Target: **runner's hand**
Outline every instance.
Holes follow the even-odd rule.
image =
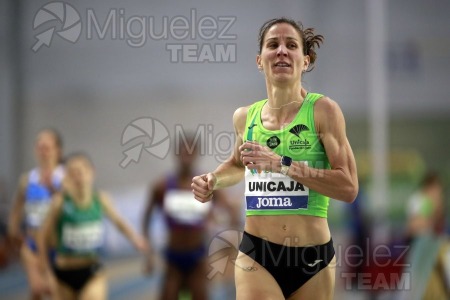
[[[145,254],[149,252],[149,247],[148,243],[146,239],[140,236],[136,236],[133,241],[133,244],[136,249],[137,250],[142,253]]]
[[[249,169],[253,169],[259,172],[265,171],[279,173],[281,170],[281,157],[268,147],[253,141],[247,141],[238,148],[242,152],[240,157],[243,164]]]
[[[195,176],[192,180],[192,185],[191,183],[192,190],[196,199],[201,202],[207,202],[211,200],[213,195],[214,187],[217,181],[217,180],[216,176],[212,173],[207,173],[209,174],[204,174],[199,176]]]

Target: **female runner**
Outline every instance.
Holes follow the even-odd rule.
[[[35,143],[35,154],[38,166],[30,171],[21,176],[9,222],[9,235],[16,244],[21,244],[20,250],[21,258],[27,274],[28,281],[30,288],[31,299],[41,299],[49,290],[48,284],[41,275],[41,271],[39,267],[36,242],[37,232],[41,225],[48,211],[53,194],[61,188],[64,175],[64,171],[63,167],[60,163],[62,155],[62,139],[58,132],[52,129],[43,129],[38,134]],[[25,237],[22,239],[21,226],[23,219],[25,219],[26,230]]]
[[[82,300],[94,299],[99,300],[107,298],[107,280],[99,259],[98,251],[103,243],[104,231],[103,216],[106,215],[119,230],[131,241],[135,248],[145,253],[147,248],[144,238],[139,235],[122,219],[114,208],[108,195],[94,187],[94,168],[90,159],[85,154],[76,154],[69,157],[66,163],[67,177],[64,183],[63,193],[56,195],[39,236],[39,248],[44,269],[51,282],[56,283],[57,289],[54,293],[54,299],[78,299]],[[54,264],[50,265],[45,254],[52,239],[56,240],[56,252]]]
[[[261,27],[259,37],[259,53],[256,58],[258,68],[264,73],[268,98],[247,107],[238,108],[232,117],[237,137],[233,155],[213,172],[193,177],[192,188],[196,199],[202,202],[210,200],[212,191],[236,184],[245,177],[246,220],[244,236],[241,242],[239,255],[235,263],[235,281],[238,299],[332,299],[335,279],[334,259],[334,249],[327,221],[327,212],[329,197],[349,203],[355,200],[358,190],[357,172],[354,157],[346,135],[344,117],[337,103],[329,98],[320,94],[309,92],[302,87],[302,75],[311,70],[316,59],[316,49],[323,40],[322,36],[314,34],[314,30],[286,18],[269,20]]]

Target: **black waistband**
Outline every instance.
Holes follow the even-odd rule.
[[[302,247],[288,246],[277,244],[255,236],[245,231],[239,249],[239,250],[252,258],[263,266],[277,266],[298,267],[315,261],[316,260],[320,260],[327,264],[333,259],[335,253],[332,239],[327,243],[320,245]]]

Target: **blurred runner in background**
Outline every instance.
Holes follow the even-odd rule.
[[[423,234],[442,234],[445,229],[445,211],[443,193],[443,185],[439,175],[435,172],[429,171],[431,172],[426,173],[421,181],[419,188],[410,198],[408,204],[408,216],[406,238],[408,244],[411,244],[416,237]]]
[[[43,129],[38,134],[35,143],[35,155],[38,166],[21,176],[13,204],[13,208],[10,215],[8,233],[14,244],[20,248],[20,256],[26,271],[30,288],[31,299],[41,299],[47,293],[49,287],[42,276],[42,272],[39,268],[36,243],[37,231],[41,226],[50,206],[53,194],[61,188],[64,175],[64,170],[61,164],[62,152],[62,139],[59,133],[53,129]],[[21,229],[23,220],[25,220],[26,229],[24,237]]]
[[[68,158],[66,163],[67,177],[64,182],[63,193],[55,195],[53,202],[39,237],[39,247],[43,268],[53,286],[58,286],[53,292],[54,299],[68,300],[72,299],[89,300],[93,299],[98,300],[107,299],[107,281],[105,273],[99,260],[99,255],[98,251],[103,244],[104,238],[104,229],[103,216],[106,215],[117,228],[122,233],[128,238],[137,250],[146,253],[146,243],[143,237],[135,233],[133,229],[122,219],[113,206],[109,196],[94,187],[94,167],[90,159],[85,154],[74,154]],[[56,240],[56,251],[54,265],[50,264],[46,255],[46,250],[50,247],[52,239]]]
[[[160,300],[179,299],[179,295],[185,287],[193,300],[208,299],[208,282],[207,274],[209,270],[207,256],[208,222],[213,220],[213,206],[217,205],[227,210],[230,222],[234,228],[239,224],[236,210],[230,205],[223,192],[214,192],[214,201],[207,203],[201,203],[195,200],[191,188],[191,181],[195,171],[195,162],[198,155],[198,146],[192,136],[187,138],[176,145],[177,170],[172,174],[160,179],[151,189],[147,206],[143,216],[142,229],[144,236],[148,237],[148,242],[150,246],[150,251],[147,262],[146,273],[152,272],[154,267],[154,247],[152,247],[152,238],[149,234],[149,225],[151,221],[151,215],[155,208],[161,208],[168,230],[168,239],[164,253],[164,258],[166,265],[163,287],[160,293]]]

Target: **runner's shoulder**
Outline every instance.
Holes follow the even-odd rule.
[[[243,128],[245,128],[247,114],[251,105],[248,106],[240,107],[236,109],[233,115],[233,123],[236,129]]]
[[[334,115],[342,113],[341,109],[338,103],[334,100],[326,96],[324,96],[317,100],[315,104],[314,109],[315,114],[320,114],[324,117],[334,116]]]
[[[18,186],[21,191],[24,191],[26,188],[28,184],[29,180],[29,173],[31,172],[25,172],[21,174],[19,178],[19,182]]]

